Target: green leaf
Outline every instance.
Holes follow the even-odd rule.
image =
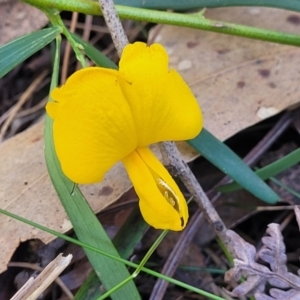
[[[83,50],[90,59],[94,61],[96,65],[100,66],[105,68],[118,69],[118,66],[113,62],[97,49],[89,43],[80,38],[79,36],[75,34],[71,34],[74,39],[77,43],[83,47]]]
[[[133,252],[135,247],[141,240],[145,232],[149,226],[144,220],[141,215],[140,211],[137,206],[131,213],[122,227],[118,232],[113,241],[114,244],[118,251],[120,256],[127,259]],[[99,288],[100,283],[99,279],[93,271],[89,276],[87,280],[83,283],[76,295],[74,300],[95,300],[99,298],[102,294]]]
[[[287,155],[268,165],[254,172],[263,180],[265,180],[276,175],[285,170],[299,163],[300,159],[300,147]],[[242,188],[238,183],[234,182],[229,184],[222,186],[218,188],[218,191],[223,192],[229,192],[238,190]]]
[[[113,242],[119,253],[122,258],[127,258],[131,255],[133,251],[135,246],[139,243],[142,238],[145,231],[148,226],[145,222],[140,213],[140,209],[135,209],[130,215],[123,227],[120,230],[114,239]],[[84,51],[89,58],[95,62],[99,66],[114,69],[118,69],[118,66],[97,49],[89,43],[83,40],[78,36],[72,33],[72,36],[76,42],[82,46]],[[93,300],[97,299],[103,294],[99,290],[100,281],[95,272],[92,272],[76,294],[75,300],[84,300],[82,299]]]
[[[62,170],[55,151],[53,140],[53,121],[46,115],[45,130],[45,152],[47,168],[54,187],[71,222],[78,239],[82,242],[99,249],[116,257],[120,257],[116,249],[84,197],[78,187],[63,174]],[[84,250],[97,275],[107,290],[111,289],[130,276],[126,267],[122,262],[100,255],[89,249],[85,248]],[[140,299],[140,296],[133,281],[132,280],[111,295],[112,300],[134,299]],[[55,55],[54,66],[50,91],[57,85],[59,68],[59,62],[60,36],[57,40],[57,46]]]
[[[142,217],[139,207],[136,207],[132,212],[126,221],[113,240],[114,244],[119,251],[121,258],[129,258],[132,254],[136,245],[140,242],[149,226]]]
[[[52,137],[52,121],[47,115],[45,129],[45,149],[47,165],[50,176],[57,193],[63,205],[72,224],[76,234],[79,240],[94,247],[98,248],[119,258],[118,253],[84,197],[78,188],[63,174],[55,152]],[[107,290],[112,288],[130,275],[125,266],[121,263],[102,256],[85,248],[85,252],[95,271]],[[141,299],[132,280],[130,282],[111,295],[112,299]]]
[[[192,9],[211,8],[219,7],[242,6],[260,6],[280,8],[289,10],[300,11],[300,1],[294,0],[284,0],[286,1],[278,0],[186,0],[182,1],[174,0],[162,0],[158,1],[148,0],[114,0],[115,4],[136,7],[140,8],[161,9],[188,10]]]
[[[130,261],[124,260],[124,259],[112,256],[107,253],[103,252],[97,248],[81,242],[76,239],[72,238],[69,236],[61,233],[39,224],[31,221],[20,216],[7,211],[0,208],[0,213],[20,221],[33,227],[37,228],[55,236],[56,236],[74,244],[90,250],[112,259],[115,259],[122,262],[126,265],[135,269],[139,268],[139,265]],[[178,280],[172,278],[161,274],[161,273],[154,271],[145,267],[140,270],[146,273],[157,278],[163,279],[167,281],[172,284],[178,285],[180,287],[199,294],[202,295],[208,299],[224,300],[224,298],[219,297],[182,282]],[[83,299],[86,300],[88,299]]]
[[[76,294],[74,298],[74,300],[97,300],[103,294],[99,288],[101,285],[99,278],[93,270],[89,275]]]
[[[222,26],[219,26],[219,21],[212,20],[201,17],[199,14],[189,14],[173,13],[155,10],[125,6],[123,5],[116,5],[117,12],[120,18],[129,19],[139,21],[145,21],[153,23],[170,24],[190,28],[195,28],[215,32],[238,36],[290,45],[299,46],[300,42],[299,35],[295,34],[285,33],[253,27],[235,24],[221,21]],[[54,7],[59,10],[77,11],[86,14],[97,15],[101,15],[100,7],[97,1],[85,0],[86,1],[70,0],[66,1],[56,0],[22,0],[34,6],[50,7]],[[290,0],[291,7],[296,7],[296,1],[294,1],[294,5]],[[278,7],[286,8],[284,4],[280,5]],[[286,3],[286,0],[281,2]]]
[[[187,142],[213,164],[230,177],[255,196],[265,202],[273,204],[279,201],[279,196],[263,181],[229,148],[225,144],[221,142],[205,129],[204,128],[197,137]]]
[[[28,34],[0,47],[0,79],[6,74],[13,69],[19,64],[39,50],[44,47],[54,39],[60,31],[60,27],[53,27],[44,29]]]
[[[299,200],[300,198],[300,193],[295,190],[292,188],[291,188],[287,185],[283,183],[279,180],[273,177],[271,177],[270,180],[272,181],[283,189],[284,189],[292,195],[298,198]]]

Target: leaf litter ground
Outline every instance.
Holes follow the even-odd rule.
[[[277,188],[277,192],[282,194],[283,203],[280,210],[268,207],[244,191],[240,191],[219,196],[212,189],[223,177],[221,173],[203,159],[199,158],[191,163],[192,170],[216,206],[225,223],[243,237],[244,241],[232,233],[240,255],[233,269],[214,238],[214,233],[207,223],[200,217],[197,208],[191,203],[190,208],[191,214],[190,223],[194,225],[182,234],[171,232],[157,249],[147,265],[158,272],[163,269],[165,273],[189,284],[221,296],[226,294],[223,288],[230,290],[232,296],[254,293],[258,299],[296,299],[300,292],[298,272],[299,266],[299,229],[291,205],[299,204],[299,198],[287,192],[285,188]],[[64,284],[60,286],[55,282],[39,299],[67,299],[67,291],[76,292],[91,272],[91,268],[81,249],[58,238],[47,245],[36,239],[32,239],[19,244],[10,262],[29,262],[28,268],[12,266],[5,272],[0,275],[0,299],[9,299],[36,271],[36,265],[44,267],[61,252],[73,254],[72,264],[60,277]],[[293,113],[285,112],[242,132],[227,141],[231,148],[243,157],[251,151],[255,166],[261,167],[270,159],[274,160],[300,146],[299,112]],[[0,126],[3,126],[11,111],[11,107],[15,104],[28,85],[38,76],[42,69],[51,69],[50,52],[48,47],[27,61],[0,81],[1,104]],[[4,139],[12,138],[21,131],[31,126],[43,116],[45,100],[49,84],[48,76],[40,85],[36,93],[30,96],[27,101],[13,118],[3,135]],[[115,203],[98,214],[99,219],[105,226],[111,237],[115,236],[131,213],[137,206],[137,199],[133,191],[129,190]],[[199,296],[172,285],[168,285],[142,273],[137,277],[136,282],[143,299],[205,299]],[[117,57],[102,21],[94,19],[91,40],[113,59]],[[159,233],[152,229],[148,229],[130,257],[136,262],[140,261]],[[280,174],[279,180],[296,191],[300,191],[299,183],[300,169],[299,165]],[[271,131],[272,147],[264,155],[259,155],[259,149],[251,150]],[[144,38],[129,20],[124,24],[131,41]],[[243,274],[247,279],[242,283],[233,282],[231,287],[224,280],[224,273],[229,270],[225,278],[231,282]],[[274,129],[276,125],[284,131],[283,135],[274,138],[275,134]],[[76,61],[71,56],[69,73],[75,70]],[[108,187],[98,192],[103,196],[107,196],[111,192]],[[289,127],[284,130],[286,123],[281,120],[289,120]],[[81,15],[79,21],[85,21]],[[264,145],[270,140],[264,140]]]

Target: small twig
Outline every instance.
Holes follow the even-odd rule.
[[[102,25],[96,25],[91,23],[89,26],[90,26],[90,30],[95,32],[96,33],[110,33],[108,29],[105,25],[101,26]],[[86,20],[85,23],[79,22],[76,24],[76,28],[79,29],[83,29],[85,32],[86,28]],[[72,21],[64,20],[65,25],[67,26],[71,26]],[[91,19],[93,18],[93,16],[87,15],[86,18]],[[85,41],[84,35],[85,35],[83,32],[83,38]],[[87,21],[90,22],[90,20]]]
[[[235,253],[228,236],[226,235],[227,229],[225,225],[219,216],[194,175],[188,166],[182,159],[178,150],[173,142],[162,143],[163,147],[162,155],[167,157],[171,165],[176,169],[176,173],[186,187],[194,197],[194,199],[202,210],[209,223],[212,225],[216,233],[231,254],[231,255],[235,257]],[[124,47],[129,42],[125,34],[121,23],[116,12],[113,1],[111,0],[99,0],[100,5],[104,18],[112,36],[113,41],[120,56]]]
[[[128,40],[116,11],[113,0],[99,0],[100,7],[104,18],[111,35],[114,44],[117,50],[119,57],[120,57],[124,48],[128,43]]]
[[[261,157],[265,153],[290,125],[293,120],[291,112],[287,111],[283,115],[276,123],[268,132],[259,142],[242,160],[249,166],[253,166]],[[232,182],[232,179],[227,175],[213,187],[214,188],[207,193],[213,196],[217,187],[224,185],[228,183]]]
[[[289,210],[294,210],[297,205],[284,205],[280,206],[257,206],[255,211],[253,211],[254,213],[266,211],[272,211]]]
[[[19,111],[16,115],[16,118],[20,118],[25,117],[29,115],[31,115],[40,111],[45,108],[46,103],[47,105],[48,97],[44,97],[39,103],[34,106],[30,106],[32,107]],[[1,120],[0,123],[1,125]]]
[[[73,294],[67,289],[65,285],[58,277],[61,272],[69,265],[72,258],[72,255],[69,254],[68,256],[64,257],[60,253],[54,260],[47,265],[44,269],[39,267],[39,266],[27,263],[17,262],[19,263],[10,263],[9,266],[14,266],[28,268],[40,271],[42,272],[35,279],[31,277],[14,296],[12,299],[18,300],[25,299],[31,300],[35,299],[54,281],[61,286],[71,300],[74,298]]]
[[[10,262],[9,264],[8,262],[8,267],[14,267],[30,269],[40,272],[41,272],[45,269],[36,264],[24,262]],[[66,285],[60,278],[61,277],[57,277],[54,281],[55,281],[58,286],[59,286],[69,299],[74,299],[74,295],[72,293]]]
[[[276,123],[269,131],[251,151],[244,159],[245,163],[250,166],[253,166],[260,158],[273,144],[291,124],[293,120],[292,117],[292,111],[286,111],[282,116]]]
[[[93,16],[89,15],[86,15],[85,23],[84,26],[84,30],[82,35],[82,39],[86,41],[88,41],[88,39],[89,39],[92,28]]]
[[[69,42],[67,42],[65,50],[65,52],[63,60],[61,76],[61,84],[64,84],[66,80],[68,71],[68,67],[70,58],[71,50],[71,46]],[[78,12],[73,12],[72,17],[70,29],[70,32],[74,34],[75,30],[78,18]]]
[[[197,203],[207,220],[211,225],[214,229],[215,232],[232,256],[235,257],[235,252],[230,239],[227,235],[227,229],[225,225],[213,206],[196,178],[187,164],[182,159],[178,150],[176,146],[173,142],[166,142],[162,144],[162,152],[165,152],[165,156],[167,156],[171,167],[175,167],[175,172],[172,172],[173,174],[178,176],[190,193],[194,196],[193,200]]]
[[[202,210],[207,220],[213,227],[216,233],[230,253],[234,257],[236,257],[235,252],[229,237],[227,235],[227,228],[219,216],[208,198],[192,172],[185,162],[181,158],[180,154],[173,142],[164,142],[162,147],[163,151],[162,152],[163,157],[166,158],[175,169],[176,173],[187,188],[194,197],[194,199]],[[121,56],[124,47],[128,42],[127,37],[126,37],[122,26],[115,10],[114,5],[112,0],[99,0],[103,15],[112,36],[113,41],[118,52],[119,56]]]
[[[293,211],[292,213],[288,214],[281,223],[280,226],[280,231],[283,231],[288,225],[292,220],[294,217],[295,215]]]
[[[0,131],[0,142],[2,141],[7,130],[18,112],[24,104],[29,98],[40,84],[41,82],[45,77],[48,73],[48,71],[43,71],[31,84],[27,89],[22,95],[19,100],[14,106],[11,110],[9,115],[5,122],[4,123]]]
[[[203,214],[198,211],[196,211],[194,216],[190,220],[184,232],[184,235],[181,235],[175,246],[169,256],[161,272],[167,276],[172,277],[179,263],[181,257],[180,248],[182,243],[186,244],[187,241],[192,239],[203,222]],[[286,129],[292,121],[291,115],[289,113],[285,113],[275,125],[253,149],[248,154],[244,159],[245,163],[252,164],[256,162],[260,157],[271,145]],[[162,299],[165,292],[168,286],[168,282],[158,279],[153,289],[150,299]],[[293,209],[297,206],[288,206],[259,206],[252,212],[237,222],[241,223],[244,218],[255,215],[262,211],[285,210]],[[228,183],[232,180],[229,176],[225,176],[222,180],[215,185],[207,194],[210,199],[212,204],[215,204],[219,199],[220,194],[215,192],[215,188],[220,185]],[[164,150],[163,152],[165,160],[166,159],[168,164],[171,164]],[[276,139],[273,138],[275,135]],[[271,143],[268,141],[271,140]]]
[[[169,263],[166,263],[161,271],[161,273],[166,275],[172,278],[178,266],[178,263],[188,244],[189,245],[198,230],[198,218],[202,219],[202,214],[198,209],[189,221],[185,230],[180,236],[174,247],[169,255],[168,259]],[[152,290],[149,300],[160,300],[163,298],[169,284],[168,282],[162,279],[157,279],[154,287]]]

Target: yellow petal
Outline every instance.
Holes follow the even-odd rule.
[[[150,47],[143,43],[137,42],[126,46],[123,52],[120,62],[120,72],[127,80],[131,84],[122,84],[122,88],[130,105],[137,127],[138,145],[141,147],[161,141],[170,140],[182,140],[194,138],[199,133],[202,128],[202,115],[197,101],[188,86],[177,72],[168,68],[168,56],[164,48],[158,44],[153,44]]]
[[[188,211],[186,202],[182,194],[177,185],[168,172],[160,162],[146,146],[142,148],[138,148],[122,160],[133,184],[136,192],[139,197],[139,204],[141,212],[146,222],[157,229],[168,229],[176,231],[182,230],[186,225],[188,218]]]
[[[136,131],[130,108],[120,88],[120,84],[124,79],[120,78],[118,71],[95,67],[93,68],[88,68],[75,72],[62,87],[54,89],[51,96],[56,102],[50,102],[46,108],[48,113],[54,120],[53,129],[53,133],[55,148],[64,173],[68,177],[73,181],[77,183],[92,183],[101,181],[104,174],[112,165],[134,150],[137,145]]]

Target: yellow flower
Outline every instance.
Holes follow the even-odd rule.
[[[54,101],[47,104],[47,112],[54,121],[53,126],[53,134],[55,149],[63,171],[68,178],[77,183],[84,184],[95,183],[101,181],[104,175],[117,161],[122,160],[139,198],[140,209],[145,220],[152,226],[159,229],[181,230],[185,227],[188,217],[188,211],[185,199],[169,173],[147,147],[151,144],[168,140],[184,140],[194,138],[202,130],[202,115],[196,100],[189,88],[180,75],[174,70],[169,70],[167,53],[160,44],[148,45],[138,42],[125,47],[119,65],[119,71],[97,67],[91,67],[75,72],[62,87],[54,89],[51,95]]]

